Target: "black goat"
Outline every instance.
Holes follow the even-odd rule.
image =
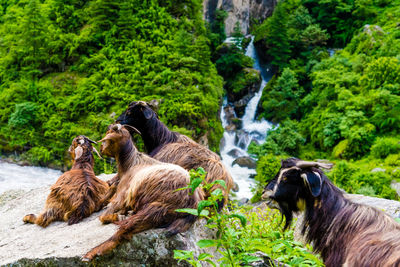
[[[148,103],[141,101],[130,103],[126,111],[121,114],[117,119],[120,124],[132,126],[139,130],[149,155],[160,161],[168,163],[173,163],[179,165],[187,170],[203,167],[207,172],[206,181],[211,182],[218,180],[224,180],[226,184],[226,189],[222,188],[225,198],[225,203],[227,202],[230,189],[233,187],[233,181],[231,176],[221,161],[220,157],[215,153],[184,135],[171,131],[159,120],[158,116]]]
[[[323,163],[303,161],[293,158],[282,161],[281,168],[277,174],[264,189],[263,198],[267,200],[267,204],[271,207],[279,209],[286,219],[285,229],[289,226],[294,212],[305,212],[304,221],[301,228],[303,234],[308,242],[312,242],[315,250],[320,253],[326,266],[330,267],[343,266],[353,267],[358,266],[400,266],[400,225],[384,212],[372,207],[355,203],[345,198],[340,190],[334,186],[319,168],[331,168],[332,165]]]

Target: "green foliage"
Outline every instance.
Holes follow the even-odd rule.
[[[15,151],[24,153],[39,146],[52,152],[50,160],[37,160],[60,167],[66,164],[65,150],[76,135],[83,134],[98,140],[106,128],[115,118],[109,115],[121,113],[132,100],[142,100],[163,99],[159,112],[160,119],[170,127],[174,127],[196,139],[206,134],[211,149],[217,150],[223,130],[217,115],[223,91],[223,82],[211,60],[210,42],[201,17],[201,0],[171,1],[150,1],[124,0],[118,2],[107,0],[73,1],[45,0],[24,1],[1,3],[0,33],[2,37],[0,49],[0,114],[0,150],[6,153]],[[28,159],[35,162],[34,153],[29,152]],[[97,171],[103,169],[104,163],[96,164]]]
[[[15,106],[15,111],[11,114],[9,120],[8,119],[8,124],[11,128],[30,128],[34,127],[34,126],[38,119],[38,108],[36,104],[31,102],[23,102],[25,103],[17,104]]]
[[[218,266],[241,266],[261,259],[253,254],[258,251],[265,253],[271,260],[278,260],[283,263],[289,264],[292,266],[323,266],[319,258],[311,253],[299,243],[293,240],[293,229],[281,233],[281,216],[276,212],[266,209],[240,208],[233,204],[229,210],[225,209],[219,213],[217,212],[218,200],[223,198],[222,191],[217,189],[211,195],[209,199],[199,202],[198,209],[178,210],[180,212],[185,212],[196,215],[207,219],[206,228],[215,229],[216,235],[216,239],[204,239],[197,242],[198,248],[214,248],[219,255]],[[217,266],[217,260],[212,261],[212,255],[205,253],[196,256],[193,251],[174,250],[174,257],[180,261],[185,261],[194,266],[202,266],[202,262],[207,262],[213,266]],[[207,190],[211,188],[214,184],[198,184],[197,178],[204,178],[204,171],[200,169],[195,172],[191,170],[191,183],[187,186],[191,188],[200,186]],[[205,210],[210,212],[203,213]]]
[[[380,137],[382,138],[377,138],[374,143],[371,147],[371,155],[375,157],[376,158],[385,158],[389,156],[391,154],[395,154],[400,153],[400,141],[398,138],[386,137]]]
[[[300,116],[299,111],[299,106],[298,104],[304,91],[299,85],[296,77],[296,73],[289,68],[285,68],[282,73],[277,79],[274,83],[271,89],[267,91],[265,89],[262,99],[263,114],[265,118],[273,122],[281,121],[287,118],[295,118]]]
[[[357,193],[372,196],[377,196],[389,199],[398,199],[398,197],[395,190],[390,187],[392,177],[386,172],[379,171],[373,172],[374,164],[373,162],[364,161],[353,163],[342,161],[336,163],[335,167],[327,175],[337,186],[349,193]]]

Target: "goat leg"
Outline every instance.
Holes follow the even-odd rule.
[[[154,228],[154,226],[151,219],[145,219],[145,216],[149,214],[144,210],[134,215],[133,215],[125,220],[118,223],[120,226],[119,230],[110,238],[101,244],[92,249],[87,253],[83,256],[82,261],[89,261],[93,260],[97,256],[101,256],[109,252],[119,245],[123,240],[127,240],[131,239],[132,235],[149,229]]]

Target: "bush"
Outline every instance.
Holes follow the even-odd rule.
[[[12,128],[25,128],[23,127],[31,128],[33,127],[38,118],[38,108],[36,104],[31,102],[23,102],[25,103],[16,104],[15,106],[15,110],[10,116],[10,120],[9,118],[8,125]]]
[[[376,139],[374,143],[371,147],[371,155],[375,157],[376,158],[381,158],[381,159],[385,158],[391,154],[395,154],[400,152],[400,140],[396,138],[390,137],[381,137]]]

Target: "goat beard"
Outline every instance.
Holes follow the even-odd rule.
[[[289,207],[288,203],[286,202],[281,202],[283,203],[279,203],[279,209],[283,217],[282,216],[282,221],[284,216],[285,218],[285,223],[284,230],[286,230],[290,225],[293,219],[293,212]]]

